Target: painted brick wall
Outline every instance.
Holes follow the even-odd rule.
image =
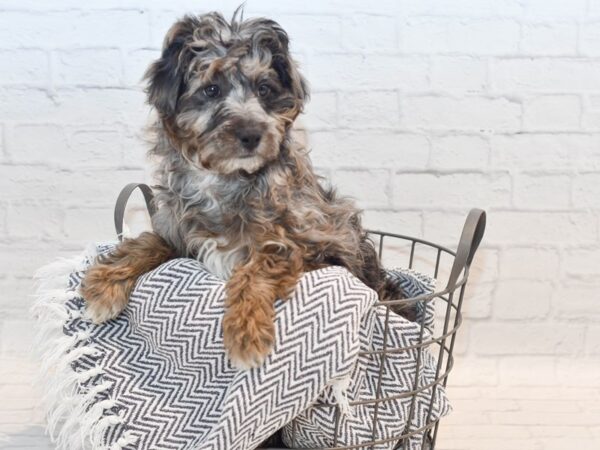
[[[278,20],[291,35],[293,49],[312,87],[312,99],[303,118],[316,167],[365,208],[367,225],[417,236],[454,246],[469,207],[482,207],[488,211],[488,233],[476,262],[465,308],[466,320],[457,347],[456,371],[450,383],[456,411],[443,427],[442,449],[470,449],[531,449],[600,448],[600,190],[600,0],[322,0],[298,1],[249,0],[245,15],[268,15]],[[29,357],[31,276],[36,268],[60,255],[72,254],[91,241],[113,238],[111,207],[120,188],[128,181],[149,179],[142,129],[150,116],[139,81],[147,64],[156,57],[163,35],[174,19],[184,13],[220,8],[229,15],[239,2],[110,0],[100,2],[0,0],[0,398],[0,448],[50,448],[41,430],[42,419],[35,406],[40,394],[31,385],[33,364]]]

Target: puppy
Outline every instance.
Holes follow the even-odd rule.
[[[149,153],[159,158],[158,175],[160,185],[156,187],[156,214],[152,217],[154,233],[147,232],[134,239],[126,239],[109,255],[101,258],[86,272],[81,290],[92,320],[98,323],[114,318],[124,309],[138,277],[174,257],[191,257],[200,260],[210,272],[226,281],[226,310],[223,323],[224,342],[233,366],[250,369],[261,364],[274,344],[274,300],[287,298],[304,272],[330,265],[343,266],[386,299],[401,298],[401,291],[388,280],[372,245],[361,226],[360,212],[350,200],[338,197],[332,189],[325,188],[313,170],[307,153],[292,137],[292,126],[308,98],[307,85],[290,55],[288,35],[276,22],[263,18],[227,21],[217,12],[199,16],[186,16],[174,24],[165,37],[161,56],[146,72],[148,101],[158,112],[155,144]]]

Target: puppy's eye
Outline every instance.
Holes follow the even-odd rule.
[[[219,96],[221,92],[219,86],[217,85],[210,85],[206,87],[205,87],[203,93],[204,91],[205,96],[209,97],[210,98],[215,98]]]
[[[262,84],[260,85],[259,86],[257,92],[260,97],[264,97],[268,96],[271,92],[271,88],[266,84]]]

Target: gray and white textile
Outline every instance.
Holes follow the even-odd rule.
[[[38,272],[39,286],[35,312],[38,322],[38,340],[49,432],[60,449],[203,449],[222,450],[253,449],[283,426],[283,439],[289,446],[293,433],[297,448],[332,446],[336,407],[341,410],[337,445],[352,445],[371,440],[388,438],[406,429],[412,397],[380,403],[376,430],[372,430],[373,405],[351,405],[355,401],[375,398],[381,356],[365,356],[359,352],[383,348],[386,308],[373,306],[377,295],[344,269],[333,266],[304,274],[290,300],[276,302],[276,346],[262,367],[240,372],[231,367],[224,350],[221,327],[224,309],[224,284],[193,259],[175,259],[140,278],[125,312],[113,321],[97,326],[85,318],[85,303],[76,291],[85,269],[98,251],[107,251],[111,246],[103,245],[75,258],[51,264]],[[386,356],[379,396],[397,395],[414,388],[417,348]],[[418,341],[420,326],[390,312],[388,347],[410,346]],[[409,295],[432,290],[431,279],[409,271],[394,271],[390,275],[400,277]],[[428,417],[431,390],[427,389],[416,398],[411,430],[419,429]],[[423,351],[420,385],[426,385],[434,380],[436,361],[427,351]],[[442,387],[437,387],[430,418],[434,419],[447,414],[450,408]],[[410,439],[410,448],[419,448],[421,435]],[[429,307],[425,312],[427,329],[433,325]],[[374,448],[391,450],[397,443],[392,441]]]

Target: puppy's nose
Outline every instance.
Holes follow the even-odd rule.
[[[236,135],[239,140],[244,148],[248,151],[253,151],[257,147],[260,142],[262,135],[259,131],[250,128],[242,127],[236,131]]]

